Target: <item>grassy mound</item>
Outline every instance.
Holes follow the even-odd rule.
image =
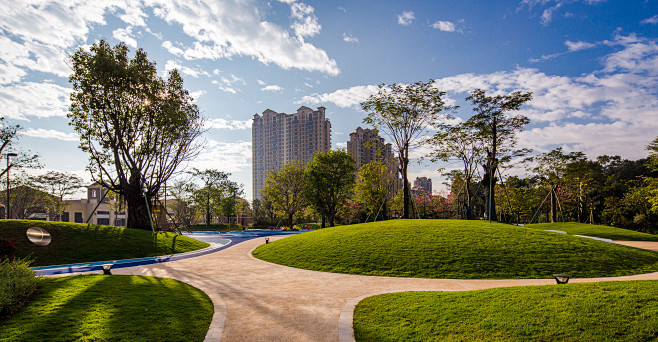
[[[36,259],[32,266],[56,265],[72,263],[136,258],[186,252],[207,247],[207,243],[183,236],[168,232],[160,232],[154,237],[150,231],[107,226],[45,221],[11,220],[2,220],[0,224],[0,236],[13,242],[16,248],[16,257],[22,258],[29,257]],[[40,227],[51,233],[52,241],[48,246],[39,246],[32,243],[27,239],[26,230],[30,227]]]
[[[137,341],[203,341],[211,321],[214,310],[212,302],[205,293],[187,284],[171,279],[142,276],[113,276],[92,275],[41,279],[42,287],[41,292],[27,305],[0,325],[0,334],[2,341]]]
[[[629,282],[614,282],[505,288],[463,292],[411,292],[380,295],[366,298],[356,306],[354,317],[354,333],[357,341],[644,341],[655,340],[658,335],[658,300],[654,294],[658,281],[633,281]]]
[[[546,223],[527,225],[528,228],[547,230],[556,230],[563,231],[571,235],[583,235],[604,238],[621,241],[658,241],[658,235],[650,234],[619,228],[607,226],[583,224],[584,223],[567,222],[569,223]]]
[[[477,279],[496,278],[551,278],[554,273],[567,273],[577,277],[617,276],[658,271],[658,253],[594,240],[539,230],[483,221],[443,220],[392,220],[387,221],[323,229],[285,238],[259,247],[253,252],[254,256],[266,261],[306,269],[331,272],[382,276]]]

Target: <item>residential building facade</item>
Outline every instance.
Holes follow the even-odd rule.
[[[61,222],[67,222],[86,223],[88,219],[90,224],[111,225],[121,227],[125,227],[126,223],[126,215],[125,210],[117,211],[117,207],[110,198],[106,197],[107,189],[103,188],[100,184],[95,183],[87,187],[87,198],[78,200],[67,200],[68,205],[61,217]]]
[[[358,169],[364,165],[372,161],[380,161],[390,166],[398,166],[396,165],[390,142],[386,144],[384,139],[378,135],[376,131],[369,129],[365,129],[358,127],[355,132],[350,133],[350,139],[347,143],[347,151],[355,161],[355,167]]]
[[[314,153],[328,151],[331,147],[331,123],[325,116],[326,107],[318,107],[316,111],[303,105],[294,114],[278,113],[269,109],[265,110],[262,115],[254,114],[252,129],[252,149],[253,199],[262,199],[262,190],[265,184],[269,171],[279,171],[282,166],[293,161],[301,161],[305,163],[311,160]]]
[[[417,177],[414,182],[414,185],[412,189],[412,192],[416,194],[426,193],[427,194],[432,194],[432,180],[426,177]]]

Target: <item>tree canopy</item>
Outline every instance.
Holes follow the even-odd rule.
[[[305,208],[307,204],[305,190],[307,185],[305,175],[305,165],[300,161],[294,161],[283,166],[278,172],[270,171],[264,188],[262,190],[266,201],[271,202],[274,210],[287,216],[289,228],[293,228],[294,215]]]
[[[355,172],[354,161],[350,155],[343,150],[336,151],[318,152],[308,164],[306,168],[306,195],[309,202],[321,215],[323,219],[322,224],[323,229],[325,225],[324,218],[326,217],[329,221],[330,226],[334,226],[335,217],[338,210],[339,206],[351,196],[355,179]]]
[[[183,88],[183,81],[177,70],[172,70],[166,80],[158,76],[153,62],[149,61],[144,50],[138,49],[131,59],[128,55],[129,51],[125,44],[121,43],[112,48],[106,41],[102,40],[86,51],[82,48],[70,57],[73,72],[69,79],[73,87],[69,117],[70,123],[80,136],[80,148],[89,154],[89,169],[94,180],[125,198],[128,208],[127,227],[149,229],[149,219],[144,197],[153,198],[159,191],[163,183],[175,173],[179,165],[195,156],[197,149],[193,142],[202,132],[203,120],[188,91]]]
[[[394,180],[395,173],[391,172],[388,166],[382,162],[378,161],[373,161],[362,166],[359,170],[357,180],[355,187],[355,199],[362,204],[367,214],[377,220],[380,211],[385,220],[388,210],[388,200],[395,195],[392,190],[391,182]]]
[[[445,117],[445,112],[452,108],[444,102],[445,92],[436,88],[434,81],[418,82],[406,85],[394,84],[388,86],[383,84],[379,86],[378,93],[370,96],[366,101],[362,102],[360,107],[368,113],[363,123],[371,124],[386,135],[392,140],[399,158],[400,169],[403,179],[403,218],[409,218],[409,206],[410,192],[407,172],[409,160],[409,149],[419,143],[418,138],[426,131],[427,127],[439,121]]]
[[[472,103],[475,114],[465,123],[477,131],[478,138],[482,139],[486,154],[486,161],[483,166],[484,172],[482,183],[484,187],[487,204],[485,209],[487,216],[491,221],[496,219],[496,210],[494,192],[497,180],[496,173],[500,165],[508,162],[514,157],[526,155],[531,150],[524,148],[516,149],[517,139],[517,133],[523,131],[525,125],[529,124],[529,119],[522,115],[510,116],[507,112],[519,110],[522,105],[532,99],[532,93],[516,91],[506,95],[487,96],[484,90],[478,89],[472,91],[467,100]]]

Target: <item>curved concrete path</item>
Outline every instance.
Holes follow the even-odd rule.
[[[173,278],[186,282],[206,292],[211,298],[215,306],[215,314],[205,341],[353,341],[352,316],[354,306],[363,298],[380,293],[407,291],[460,291],[500,287],[555,284],[555,280],[547,279],[481,280],[425,279],[363,276],[310,271],[273,264],[256,259],[251,256],[251,251],[265,241],[261,237],[232,246],[222,251],[194,258],[158,264],[131,267],[113,270],[114,274],[148,275]],[[618,280],[658,279],[658,273],[624,277],[608,278],[575,279],[571,282],[588,282]]]

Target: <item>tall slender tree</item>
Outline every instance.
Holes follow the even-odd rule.
[[[451,107],[446,104],[444,100],[445,93],[436,88],[434,81],[418,82],[406,85],[394,84],[388,86],[383,84],[379,86],[378,93],[370,96],[367,100],[361,103],[361,108],[368,113],[363,122],[374,126],[386,135],[392,140],[398,155],[400,169],[403,179],[403,218],[409,218],[410,191],[408,177],[409,151],[419,143],[419,139],[430,125],[439,121]]]
[[[214,169],[207,169],[202,171],[195,168],[190,173],[193,178],[200,180],[202,184],[201,187],[195,187],[195,185],[190,184],[191,188],[191,193],[198,207],[203,213],[205,220],[206,228],[210,225],[214,216],[218,213],[221,213],[222,205],[222,201],[224,197],[224,192],[229,182],[228,178],[230,174]]]
[[[336,151],[318,152],[308,164],[306,168],[306,195],[309,202],[322,216],[322,228],[325,228],[325,217],[327,218],[331,227],[335,226],[335,217],[340,205],[351,196],[355,179],[355,172],[354,161],[350,155],[342,149]]]
[[[587,159],[582,152],[576,152],[564,153],[561,146],[549,152],[541,154],[533,159],[538,163],[532,170],[543,184],[548,191],[547,195],[550,200],[548,202],[550,206],[550,222],[553,223],[557,221],[558,203],[559,199],[557,190],[560,185],[564,185],[563,179],[567,172],[569,164],[581,162]]]
[[[427,140],[428,145],[433,149],[428,155],[433,162],[440,161],[446,162],[456,159],[460,160],[463,166],[463,187],[457,191],[465,193],[465,203],[468,208],[466,211],[466,218],[471,220],[472,206],[472,198],[471,183],[479,165],[484,160],[483,155],[484,148],[482,139],[479,138],[478,133],[472,126],[462,123],[455,125],[440,124],[435,127],[439,130],[434,135]]]
[[[355,199],[362,204],[368,215],[372,215],[376,221],[378,212],[381,212],[384,219],[387,218],[389,199],[395,195],[391,189],[391,183],[394,179],[394,174],[390,171],[388,166],[384,163],[379,161],[373,161],[364,165],[359,169],[355,189]]]
[[[483,89],[475,89],[466,99],[472,103],[475,114],[465,124],[475,129],[479,138],[483,140],[486,156],[485,162],[482,166],[484,172],[482,182],[485,192],[485,198],[486,202],[485,213],[490,220],[496,220],[496,211],[494,191],[497,181],[496,172],[502,164],[509,162],[512,158],[528,154],[530,150],[525,148],[517,149],[517,133],[523,131],[525,126],[529,123],[529,119],[523,115],[510,116],[507,112],[519,110],[523,104],[532,99],[532,93],[517,91],[507,95],[487,96]]]
[[[176,172],[178,166],[194,157],[198,150],[193,141],[202,133],[203,120],[188,91],[183,88],[183,81],[176,69],[171,71],[167,80],[158,77],[154,63],[148,60],[146,52],[139,48],[131,59],[128,55],[129,51],[125,44],[121,43],[112,48],[106,41],[102,40],[86,51],[82,48],[70,57],[73,72],[69,79],[73,87],[69,117],[70,123],[80,136],[80,148],[89,154],[89,170],[94,181],[122,196],[126,201],[128,209],[127,228],[150,229],[146,197],[150,199],[156,196],[164,182]]]
[[[11,160],[7,160],[8,165],[0,166],[0,179],[13,167],[41,168],[38,154],[34,154],[29,151],[23,151],[15,149],[13,145],[14,145],[20,136],[20,132],[22,128],[20,125],[13,125],[6,122],[4,117],[0,117],[0,157],[6,158],[8,152],[17,154]]]
[[[307,206],[307,202],[304,195],[306,186],[305,167],[303,163],[299,161],[294,161],[283,166],[278,172],[270,171],[265,186],[262,190],[266,201],[271,202],[274,210],[287,216],[288,220],[288,224],[292,229],[295,214]]]
[[[31,177],[32,182],[41,190],[49,194],[48,200],[49,204],[48,205],[50,213],[56,220],[60,220],[62,212],[68,207],[68,203],[63,199],[66,197],[74,194],[79,189],[83,187],[82,179],[74,174],[55,171],[51,171],[42,175]]]

